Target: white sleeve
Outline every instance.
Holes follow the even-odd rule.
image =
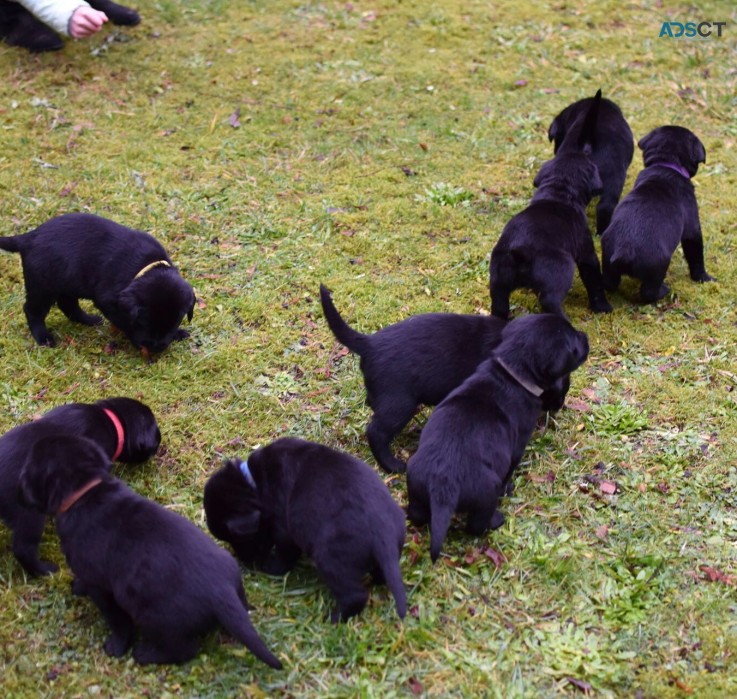
[[[85,0],[15,0],[41,21],[49,26],[59,33],[65,36],[69,36],[69,23],[75,10],[82,6],[90,7]]]

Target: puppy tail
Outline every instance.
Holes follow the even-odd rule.
[[[219,607],[216,613],[220,623],[230,634],[248,648],[254,656],[269,666],[276,669],[282,669],[282,664],[270,651],[253,626],[244,602],[243,602],[234,595],[228,601]]]
[[[398,557],[395,550],[391,551],[389,546],[384,546],[385,550],[381,552],[376,556],[378,565],[384,577],[385,582],[394,597],[396,609],[398,614],[401,619],[405,617],[407,609],[406,590],[403,581]]]
[[[9,236],[7,237],[0,237],[0,249],[9,252],[18,253],[21,251],[21,247],[20,240],[21,236]]]
[[[433,564],[438,558],[448,530],[454,509],[449,505],[431,501],[431,544],[430,549],[431,559]]]
[[[594,147],[596,138],[596,130],[601,100],[601,91],[599,88],[586,114],[578,139],[578,149],[585,152],[590,151]]]
[[[347,347],[351,351],[360,355],[364,349],[366,344],[367,336],[355,330],[348,325],[341,316],[332,301],[330,292],[322,283],[320,286],[320,297],[324,315],[332,332],[338,341]]]

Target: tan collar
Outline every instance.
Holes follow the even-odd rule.
[[[165,260],[158,260],[147,265],[143,268],[135,275],[134,279],[137,279],[143,276],[148,272],[153,269],[160,266],[171,267],[171,264]]]
[[[66,512],[82,497],[89,491],[91,490],[102,482],[102,478],[97,477],[64,499],[56,514],[58,515]]]
[[[499,357],[495,357],[496,360],[506,373],[530,393],[539,398],[545,390],[531,382],[529,382],[521,377],[513,370]]]

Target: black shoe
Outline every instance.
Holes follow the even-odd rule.
[[[88,0],[89,4],[93,9],[104,12],[112,23],[116,25],[134,26],[140,23],[141,17],[136,11],[118,4],[109,0]]]
[[[36,18],[19,4],[5,0],[0,1],[0,36],[8,45],[24,48],[32,52],[41,52],[57,50],[63,48],[63,41],[60,36],[49,27]]]

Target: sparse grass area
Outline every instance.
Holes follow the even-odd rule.
[[[331,599],[306,564],[284,580],[243,572],[256,627],[286,667],[272,672],[223,635],[208,639],[199,658],[183,667],[138,668],[131,659],[111,660],[101,650],[105,626],[90,602],[70,595],[68,570],[44,580],[27,580],[9,552],[9,531],[0,528],[0,684],[7,699],[38,697],[544,697],[580,695],[653,698],[737,696],[737,406],[735,389],[737,197],[737,14],[729,1],[660,7],[660,3],[471,2],[333,2],[164,0],[142,4],[143,25],[67,45],[62,53],[37,56],[0,46],[0,177],[2,234],[24,233],[59,212],[87,210],[151,232],[164,243],[199,297],[191,337],[148,365],[121,339],[110,354],[111,328],[74,327],[55,309],[48,322],[62,339],[56,350],[35,347],[25,324],[21,267],[16,256],[0,255],[1,431],[61,403],[124,394],[145,399],[160,419],[165,448],[150,464],[116,471],[138,491],[204,525],[201,488],[223,455],[241,454],[286,433],[343,448],[373,463],[362,433],[369,416],[356,358],[339,354],[318,308],[317,285],[325,281],[351,324],[368,332],[417,312],[488,310],[488,255],[505,222],[526,204],[536,170],[552,153],[545,131],[561,107],[598,89],[620,104],[638,138],[659,124],[676,123],[693,129],[706,145],[707,161],[696,178],[708,268],[718,284],[692,284],[679,251],[668,275],[673,293],[654,308],[632,305],[633,285],[624,284],[611,316],[591,316],[578,278],[565,306],[574,324],[589,334],[592,356],[574,377],[568,407],[534,437],[505,508],[507,524],[481,540],[452,531],[440,562],[430,566],[427,533],[410,529],[402,567],[413,612],[400,624],[387,590],[377,587],[363,616],[337,628],[325,621]],[[722,39],[658,39],[665,19],[727,21]],[[44,556],[62,562],[51,526],[43,544]],[[531,295],[515,294],[516,314],[535,308]],[[421,421],[399,441],[412,451]],[[392,493],[404,503],[404,480],[393,478]],[[642,166],[637,153],[625,191]]]

